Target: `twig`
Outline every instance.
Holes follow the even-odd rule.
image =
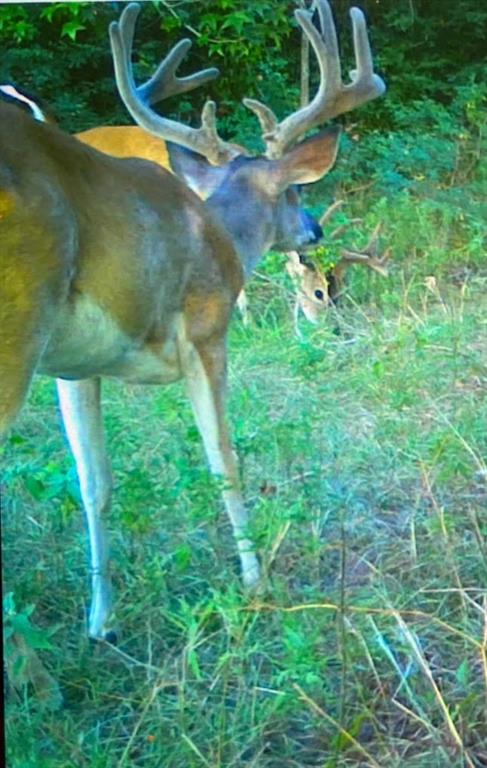
[[[191,749],[197,756],[207,768],[212,768],[211,764],[209,763],[198,748],[190,738],[183,732],[182,738],[188,745]]]
[[[149,663],[140,661],[131,656],[116,646],[105,640],[101,639],[97,642],[106,646],[112,652],[119,656],[122,659],[131,667],[140,667],[145,669],[149,671],[156,672],[160,674],[161,669]],[[171,685],[175,685],[172,682]]]
[[[439,410],[434,402],[431,402],[431,407],[435,412],[439,420],[443,421],[451,430],[462,445],[472,458],[479,472],[483,474],[487,474],[487,466],[482,457],[478,455],[444,413]]]
[[[398,610],[391,608],[375,608],[367,606],[359,606],[347,604],[347,614],[366,614],[377,615],[385,617],[394,617],[398,615],[416,619],[426,620],[444,629],[449,633],[459,637],[478,650],[482,648],[482,642],[469,635],[435,616],[423,611],[415,609]],[[255,601],[248,605],[242,606],[241,610],[252,612],[267,611],[289,613],[302,612],[310,610],[326,610],[335,612],[339,611],[339,605],[330,602],[316,603],[307,603],[290,606],[279,605]]]
[[[407,707],[395,698],[391,698],[392,703],[396,706],[407,715],[419,723],[428,731],[430,730],[430,723],[424,720],[415,712]]]
[[[381,768],[381,767],[364,747],[345,729],[331,716],[327,713],[312,699],[304,691],[297,683],[293,683],[293,687],[298,693],[303,700],[314,712],[318,714],[329,723],[333,725],[340,733],[343,736],[367,759],[373,768]]]
[[[284,523],[274,540],[270,553],[267,559],[267,569],[269,569],[274,561],[281,546],[291,526],[291,521],[289,520]]]
[[[397,622],[408,642],[418,663],[431,686],[444,717],[448,729],[464,760],[467,768],[475,768],[475,764],[470,757],[465,747],[453,720],[447,705],[435,680],[432,672],[414,635],[397,611],[393,611]]]
[[[465,598],[463,592],[463,588],[452,548],[450,542],[445,520],[444,507],[439,504],[433,492],[428,472],[421,462],[421,471],[423,483],[426,491],[426,494],[432,505],[438,517],[440,524],[440,529],[443,537],[447,560],[449,560],[457,586],[458,591],[463,610],[466,610]]]
[[[367,183],[347,190],[347,195],[350,195],[355,194],[359,192],[364,191],[370,188],[376,184],[376,180],[373,180]]]
[[[369,620],[379,646],[395,671],[400,681],[399,685],[393,694],[392,699],[394,700],[403,688],[416,711],[416,716],[426,727],[430,731],[432,726],[428,727],[427,718],[426,714],[415,696],[413,691],[410,686],[406,675],[401,668],[391,649],[374,621],[372,617],[368,616]]]
[[[345,716],[346,697],[348,670],[348,659],[345,627],[346,607],[346,590],[345,585],[347,561],[347,546],[344,518],[344,505],[342,505],[340,512],[340,530],[341,548],[340,571],[340,592],[339,611],[337,616],[338,626],[338,644],[341,654],[341,673],[339,703],[339,721],[340,727],[343,727]]]
[[[156,697],[162,688],[167,686],[167,682],[161,682],[154,685],[151,693],[141,713],[139,718],[134,727],[124,750],[118,763],[118,768],[122,768],[125,764],[133,743],[141,727],[146,715],[153,703]]]
[[[324,468],[324,465],[319,467],[319,469],[311,470],[304,472],[298,474],[288,479],[276,484],[276,490],[283,488],[283,487],[293,483],[298,482],[303,479],[318,474],[319,471]],[[257,500],[261,498],[261,493],[255,495],[248,498],[248,502],[252,502]]]
[[[487,722],[487,595],[484,595],[483,606],[484,619],[483,636],[480,652],[481,656],[481,660],[484,679],[485,691],[485,719]]]

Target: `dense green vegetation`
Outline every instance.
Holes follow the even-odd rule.
[[[486,79],[483,64],[487,11],[477,0],[364,0],[379,68],[389,85],[386,97],[347,117],[339,162],[328,178],[309,193],[308,204],[318,212],[334,197],[346,198],[345,217],[361,216],[364,224],[348,236],[361,243],[378,220],[383,222],[382,244],[393,249],[388,280],[354,268],[341,306],[314,328],[301,321],[302,340],[295,337],[290,309],[292,294],[280,254],[272,254],[248,287],[253,324],[246,330],[236,317],[230,335],[230,414],[254,531],[269,579],[266,594],[252,600],[241,594],[234,547],[182,387],[148,388],[105,386],[106,423],[115,476],[115,502],[109,519],[121,641],[118,649],[88,644],[83,632],[88,591],[85,536],[74,469],[59,426],[52,380],[40,379],[1,454],[4,487],[2,510],[7,630],[22,634],[62,689],[64,707],[23,685],[8,703],[8,768],[200,768],[269,768],[371,766],[437,768],[487,765],[487,547],[487,308],[485,111]],[[289,22],[292,2],[219,0],[168,2],[145,7],[140,26],[139,73],[148,73],[166,45],[190,27],[197,33],[192,63],[217,62],[225,76],[208,91],[171,106],[175,115],[194,120],[205,94],[220,102],[223,132],[257,145],[254,119],[234,104],[244,95],[264,96],[281,115],[297,103],[299,75],[299,35]],[[49,6],[0,6],[1,82],[12,79],[44,96],[68,131],[126,119],[114,95],[105,25],[123,5],[54,4]],[[347,0],[335,0],[345,52],[349,51]]]
[[[210,95],[218,101],[223,130],[255,136],[254,118],[239,103],[244,95],[264,98],[278,112],[285,113],[297,104],[300,62],[300,33],[292,17],[293,7],[311,3],[271,0],[249,3],[238,0],[168,0],[156,3],[146,3],[138,25],[136,55],[138,74],[148,74],[165,49],[186,34],[194,39],[194,47],[188,58],[189,71],[210,63],[220,67],[222,75],[205,94],[192,93],[190,97],[168,105],[173,114],[195,119],[204,97]],[[446,3],[442,0],[365,0],[360,5],[367,14],[378,71],[384,75],[389,87],[387,99],[363,109],[360,115],[361,131],[378,127],[383,130],[423,132],[425,128],[447,127],[448,120],[444,114],[468,108],[470,118],[485,87],[484,58],[487,6],[474,0]],[[12,80],[37,93],[51,106],[63,127],[72,132],[103,123],[129,122],[114,90],[107,34],[108,22],[118,17],[125,3],[86,3],[16,4],[0,7],[0,70],[2,82]],[[333,3],[344,55],[344,70],[351,68],[350,0],[337,0]],[[421,105],[423,124],[416,125],[418,117],[408,111]],[[358,116],[352,115],[349,120],[356,123]]]

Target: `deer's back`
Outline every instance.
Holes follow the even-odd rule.
[[[163,343],[176,316],[185,316],[197,335],[204,336],[226,328],[228,317],[242,281],[241,267],[228,235],[211,218],[199,199],[175,177],[152,163],[143,160],[110,158],[53,127],[37,122],[13,106],[0,103],[0,225],[2,269],[6,282],[7,311],[15,311],[14,302],[45,303],[53,330],[43,363],[48,373],[63,375],[50,361],[70,358],[71,350],[97,348],[88,374],[103,373],[105,355],[108,364],[126,342],[139,348],[147,343]],[[85,375],[77,361],[70,376]],[[103,335],[104,344],[93,343]]]

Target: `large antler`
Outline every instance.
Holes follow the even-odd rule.
[[[109,30],[117,87],[124,104],[136,122],[151,133],[195,151],[207,157],[209,161],[217,165],[230,161],[239,154],[239,150],[233,145],[222,140],[218,135],[216,127],[216,109],[214,101],[206,101],[202,113],[202,126],[196,129],[156,114],[149,106],[172,95],[186,92],[217,77],[220,72],[215,68],[206,69],[183,78],[176,77],[176,70],[192,44],[188,38],[180,41],[163,60],[152,77],[143,85],[136,87],[132,74],[131,57],[135,27],[140,8],[137,3],[131,3],[124,10],[119,21],[110,23]]]
[[[326,309],[330,302],[336,303],[342,292],[345,273],[351,264],[360,264],[387,278],[391,247],[379,254],[379,237],[382,226],[380,221],[374,229],[364,249],[341,247],[338,252],[338,259],[335,265],[324,271],[314,259],[312,254],[301,254],[294,252],[288,254],[287,270],[295,283],[297,294],[296,299],[295,316],[301,309],[310,322],[316,322],[320,314]],[[351,219],[335,228],[326,238],[330,243],[336,242],[349,227],[362,221],[361,219]],[[319,220],[322,227],[329,223],[333,216],[344,205],[344,200],[338,200],[329,206]]]
[[[384,277],[388,277],[388,263],[390,256],[391,248],[387,249],[383,254],[379,256],[379,237],[382,227],[381,221],[375,227],[367,243],[363,249],[341,247],[338,262],[332,270],[337,280],[341,279],[347,267],[352,263],[361,264],[375,271]],[[363,221],[359,218],[352,218],[335,228],[327,237],[330,241],[335,241],[339,238],[352,226]],[[330,221],[334,215],[344,204],[344,200],[337,200],[326,209],[319,220],[320,225],[324,228]]]
[[[381,255],[379,255],[379,235],[382,224],[380,221],[376,226],[366,246],[361,250],[356,249],[350,250],[342,247],[340,255],[341,261],[335,266],[335,273],[341,269],[343,273],[349,264],[354,263],[361,264],[375,271],[384,277],[388,277],[388,262],[390,257],[391,249],[390,247]]]
[[[330,119],[353,109],[383,94],[385,90],[385,83],[373,70],[373,64],[365,19],[361,10],[355,7],[349,9],[352,20],[356,69],[351,72],[351,81],[348,85],[342,82],[340,58],[336,32],[331,11],[327,0],[315,0],[314,6],[318,10],[321,32],[313,22],[313,10],[309,11],[299,9],[295,11],[295,17],[312,45],[318,61],[320,72],[320,83],[318,91],[311,103],[294,112],[279,123],[271,109],[261,102],[253,99],[244,98],[244,104],[256,114],[260,122],[266,147],[266,153],[269,158],[280,158],[283,152],[308,131]]]

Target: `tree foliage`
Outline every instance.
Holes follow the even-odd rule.
[[[136,70],[141,76],[149,71],[165,50],[183,36],[190,35],[195,43],[187,64],[188,69],[210,62],[220,67],[223,76],[207,92],[218,101],[223,120],[233,129],[246,113],[237,106],[244,95],[265,98],[281,114],[296,104],[300,62],[300,34],[291,12],[298,2],[275,0],[259,0],[258,4],[237,0],[167,0],[144,4],[137,31]],[[71,131],[101,122],[118,122],[125,118],[124,111],[118,104],[113,81],[107,31],[108,23],[119,15],[125,3],[64,3],[0,6],[1,77],[32,89],[53,106],[63,125]],[[487,7],[476,0],[462,0],[449,4],[447,13],[443,0],[364,0],[360,3],[368,17],[377,65],[388,83],[388,97],[362,111],[361,120],[374,127],[396,128],[404,119],[404,108],[415,101],[429,99],[448,108],[459,88],[481,82],[484,63],[484,42],[487,29]],[[333,3],[346,62],[351,66],[351,39],[348,15],[351,0],[337,0]],[[205,94],[194,93],[189,101],[168,105],[174,112],[194,113]]]
[[[433,192],[464,182],[478,168],[485,140],[486,84],[483,46],[487,30],[487,6],[475,0],[459,0],[446,6],[443,0],[360,0],[367,17],[377,69],[387,82],[387,96],[341,118],[347,128],[333,182],[354,187],[373,182],[374,191],[380,194],[392,189]],[[187,35],[195,42],[182,69],[189,72],[212,64],[220,67],[220,79],[179,99],[169,99],[163,110],[172,117],[196,124],[204,100],[210,96],[217,102],[220,133],[258,150],[259,142],[255,118],[240,102],[245,95],[265,100],[281,117],[299,104],[301,34],[292,14],[295,6],[311,5],[311,0],[260,0],[256,3],[233,0],[163,0],[143,4],[136,35],[134,65],[137,78],[147,78],[164,53],[178,40]],[[39,95],[50,106],[62,127],[72,132],[103,124],[119,124],[131,122],[115,90],[107,30],[110,21],[119,17],[125,3],[65,3],[0,5],[0,82],[14,82]],[[340,38],[344,72],[354,67],[349,12],[353,0],[332,1]],[[311,56],[311,93],[317,84],[318,70]],[[360,153],[354,151],[360,139]]]

